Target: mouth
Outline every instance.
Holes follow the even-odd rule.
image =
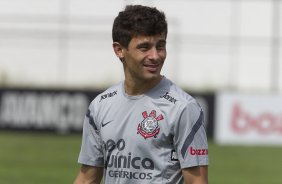
[[[158,71],[158,69],[160,66],[160,64],[144,64],[143,66],[150,72],[154,72]]]

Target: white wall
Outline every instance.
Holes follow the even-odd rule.
[[[230,89],[250,91],[268,92],[274,90],[282,92],[282,63],[279,57],[280,51],[279,39],[272,39],[279,35],[279,22],[276,22],[275,10],[272,1],[198,0],[145,0],[141,1],[119,0],[11,0],[0,0],[0,85],[17,86],[91,88],[106,87],[123,79],[122,67],[119,61],[114,55],[111,46],[111,28],[114,17],[122,10],[125,4],[134,3],[140,3],[157,7],[166,13],[169,25],[168,48],[168,55],[163,73],[184,88],[191,90],[207,90]]]

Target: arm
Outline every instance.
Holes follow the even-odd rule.
[[[96,167],[92,166],[82,165],[78,175],[75,180],[74,184],[100,184],[101,181],[103,176],[103,168],[101,167]]]
[[[208,166],[195,166],[197,167],[186,168],[182,169],[182,173],[185,183],[186,184],[208,184]]]

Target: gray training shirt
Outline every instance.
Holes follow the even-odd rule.
[[[90,105],[84,121],[82,142],[80,154],[78,160],[79,163],[92,166],[104,167],[104,184],[183,184],[183,178],[181,172],[181,168],[185,168],[202,165],[208,165],[208,149],[206,133],[203,121],[203,111],[194,98],[189,95],[165,77],[163,77],[162,81],[147,93],[139,96],[128,96],[124,90],[123,82],[120,83],[108,89],[93,100]]]

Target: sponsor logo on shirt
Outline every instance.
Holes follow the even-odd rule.
[[[192,147],[190,147],[190,155],[195,156],[193,155],[205,156],[203,155],[208,155],[208,149],[195,149]]]
[[[169,95],[169,92],[167,92],[162,96],[159,97],[162,98],[163,98],[169,101],[170,102],[175,104],[178,100],[173,97]]]
[[[153,175],[152,170],[154,170],[154,161],[149,158],[137,156],[130,152],[124,154],[124,150],[126,146],[126,143],[124,139],[119,139],[119,140],[115,142],[114,140],[110,139],[105,143],[104,142],[104,147],[107,154],[106,159],[106,161],[107,177],[122,178],[137,180],[151,180]]]
[[[149,115],[148,115],[146,111],[143,112],[142,115],[144,119],[140,124],[139,122],[137,129],[137,133],[144,137],[146,139],[151,137],[155,137],[155,139],[160,131],[160,128],[158,122],[159,121],[163,119],[163,115],[156,116],[156,111],[154,110],[153,109]]]
[[[101,102],[103,100],[114,96],[117,95],[117,91],[115,91],[108,93],[103,95],[102,94],[99,102]]]
[[[104,127],[108,124],[114,121],[112,120],[110,121],[105,122],[107,123],[102,123],[102,127]]]

